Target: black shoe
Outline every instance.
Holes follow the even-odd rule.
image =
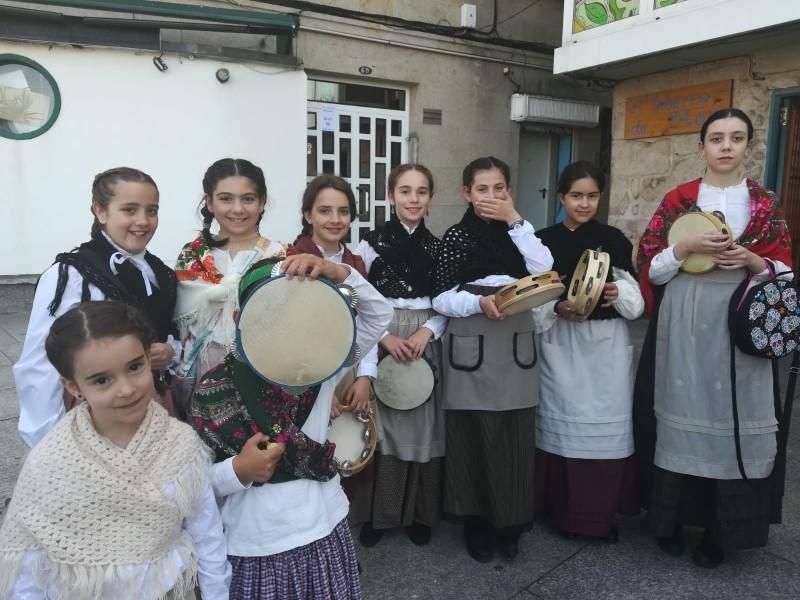
[[[717,567],[724,561],[724,553],[718,542],[717,537],[706,532],[700,544],[692,551],[692,560],[695,565],[704,568],[712,569]]]
[[[519,546],[518,542],[522,531],[522,527],[514,526],[495,530],[495,537],[496,535],[498,549],[502,557],[510,561],[515,559],[519,552]]]
[[[682,555],[684,551],[684,544],[682,526],[678,525],[675,528],[672,536],[657,537],[656,539],[661,550],[667,554],[674,557],[678,557]]]
[[[475,560],[482,563],[486,563],[491,561],[493,557],[491,530],[487,525],[479,520],[466,519],[464,523],[464,530],[465,544],[468,554]]]
[[[420,546],[428,544],[431,538],[431,528],[415,521],[411,526],[407,528],[407,533],[410,540],[416,545]]]
[[[365,523],[361,528],[359,536],[359,541],[362,546],[367,547],[372,547],[379,543],[383,535],[383,531],[373,528],[370,523]]]
[[[619,534],[616,525],[612,525],[609,533],[603,540],[608,544],[617,544],[619,540]]]

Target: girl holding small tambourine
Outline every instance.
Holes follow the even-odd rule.
[[[759,278],[791,269],[791,240],[775,195],[752,180],[742,178],[740,169],[753,136],[753,124],[745,113],[736,109],[725,109],[711,114],[701,128],[699,150],[706,163],[706,175],[669,191],[651,219],[639,245],[638,259],[642,291],[652,318],[637,374],[634,415],[640,486],[654,532],[663,551],[676,556],[683,552],[682,525],[703,526],[705,535],[691,558],[700,567],[717,567],[728,549],[760,547],[766,544],[770,523],[779,520],[782,482],[773,481],[776,452],[776,419],[771,361],[734,351],[739,430],[737,436],[732,400],[731,366],[732,358],[728,319],[730,296],[747,275]],[[734,239],[719,233],[694,234],[670,246],[666,235],[672,223],[695,206],[707,212],[721,211]],[[710,255],[716,268],[702,275],[680,270],[689,254]],[[740,444],[743,466],[737,459],[737,440]],[[742,465],[750,481],[742,480]]]

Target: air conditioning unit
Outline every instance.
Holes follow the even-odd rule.
[[[513,94],[511,101],[511,120],[519,122],[531,122],[556,124],[580,127],[596,127],[599,123],[600,104],[576,100],[525,94]]]

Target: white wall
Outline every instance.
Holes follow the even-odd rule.
[[[302,70],[262,64],[226,63],[210,59],[181,60],[167,53],[163,58],[170,68],[163,74],[154,68],[151,53],[117,50],[62,48],[0,41],[0,53],[21,54],[42,64],[58,82],[62,98],[61,114],[52,128],[39,138],[18,141],[0,138],[0,238],[5,259],[0,264],[0,275],[22,275],[40,273],[52,262],[54,255],[87,240],[92,218],[89,211],[93,176],[104,169],[122,165],[138,168],[152,175],[161,190],[160,225],[149,249],[171,266],[181,245],[194,237],[201,224],[195,208],[202,196],[202,174],[213,161],[225,157],[248,158],[265,171],[270,198],[261,233],[275,240],[292,241],[299,229],[301,195],[305,185],[306,76]],[[216,70],[223,66],[231,72],[230,81],[222,86],[215,78]]]
[[[564,11],[562,47],[555,50],[553,72],[557,74],[580,70],[723,38],[800,20],[800,2],[796,0],[769,0],[758,2],[751,0],[690,0],[658,9],[653,9],[653,0],[641,0],[639,15],[577,33],[572,33],[574,2],[564,2]]]

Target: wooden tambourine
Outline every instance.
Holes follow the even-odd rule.
[[[586,316],[590,315],[602,297],[603,290],[611,267],[609,254],[598,250],[587,249],[582,254],[570,283],[567,300],[579,315]]]
[[[675,220],[668,232],[667,242],[671,246],[689,237],[699,234],[709,232],[726,234],[732,244],[733,240],[729,227],[724,223],[724,215],[718,211],[713,213],[696,210],[687,213]],[[681,267],[683,271],[693,274],[702,274],[713,270],[716,266],[711,255],[698,253],[691,253],[686,258]]]
[[[566,289],[555,271],[549,271],[528,276],[521,279],[500,289],[494,296],[497,309],[502,313],[509,316],[518,314],[524,311],[533,309],[561,296]]]
[[[292,390],[303,389],[323,382],[338,372],[340,368],[361,358],[356,343],[356,330],[354,308],[357,301],[355,290],[348,286],[338,286],[324,279],[301,281],[295,278],[291,280],[279,275],[256,283],[242,302],[236,329],[236,345],[239,358],[248,364],[264,380]]]
[[[371,414],[365,413],[342,412],[339,416],[332,419],[329,426],[328,439],[335,444],[334,459],[339,472],[342,477],[349,477],[359,472],[365,468],[373,457],[377,443],[377,431],[375,421]]]
[[[379,362],[377,376],[372,384],[373,392],[377,400],[388,407],[398,410],[410,410],[420,406],[429,400],[435,385],[435,378],[433,369],[427,359],[423,357],[413,361],[401,362],[388,354]]]

